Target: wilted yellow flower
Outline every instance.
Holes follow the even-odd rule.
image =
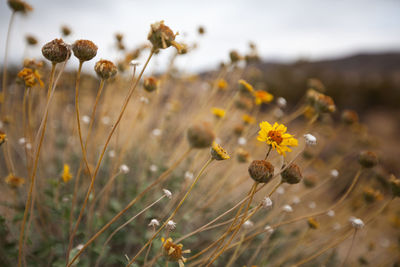
[[[320,225],[314,218],[310,217],[307,221],[308,225],[311,229],[318,229]]]
[[[179,266],[182,267],[184,266],[184,262],[186,262],[186,259],[182,254],[190,253],[192,251],[188,250],[182,250],[183,246],[182,244],[177,244],[173,243],[172,237],[167,239],[161,238],[163,250],[164,255],[168,261],[178,262]]]
[[[70,180],[72,179],[72,174],[70,172],[70,168],[68,164],[64,164],[64,170],[63,168],[62,178],[64,182],[65,183],[66,183]]]
[[[245,124],[251,124],[255,123],[255,118],[249,115],[245,114],[242,116],[242,118]]]
[[[223,79],[218,79],[217,82],[217,88],[221,90],[226,90],[228,86],[228,83]]]
[[[226,151],[218,144],[214,141],[212,145],[211,151],[211,155],[213,159],[218,160],[223,160],[230,159],[230,157]]]
[[[223,118],[225,116],[226,112],[224,109],[213,107],[211,110],[212,113],[218,118]]]
[[[10,186],[13,188],[17,188],[21,186],[25,183],[25,179],[20,177],[15,176],[13,173],[11,173],[5,178],[5,182]]]
[[[282,124],[279,124],[275,122],[273,126],[267,122],[264,121],[260,123],[260,130],[258,133],[257,141],[265,142],[278,152],[281,155],[286,156],[285,152],[289,152],[293,151],[288,146],[298,146],[298,140],[293,137],[293,135],[286,133],[287,127]]]
[[[251,93],[255,92],[254,91],[254,90],[253,86],[244,80],[243,81],[242,79],[238,81],[239,85],[240,85],[240,89],[243,91],[247,91]]]
[[[18,73],[18,77],[24,81],[26,87],[32,87],[38,84],[42,87],[45,85],[41,79],[41,75],[40,75],[37,70],[34,70],[30,68],[25,68]]]
[[[255,101],[256,105],[260,105],[264,103],[270,103],[273,99],[274,98],[273,95],[265,91],[261,90],[258,90],[254,92]]]
[[[6,140],[6,134],[0,130],[0,147]]]

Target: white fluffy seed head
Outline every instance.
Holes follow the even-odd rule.
[[[243,137],[239,137],[241,138],[238,138],[238,144],[241,145],[246,145],[247,143],[247,139]]]
[[[315,209],[316,207],[316,203],[314,202],[310,202],[308,206],[309,206],[310,209]]]
[[[192,172],[188,171],[186,171],[184,175],[185,179],[192,180],[194,178],[194,174]]]
[[[358,229],[362,229],[364,227],[364,223],[361,219],[357,218],[354,219],[350,221],[353,227],[358,230]]]
[[[116,156],[116,152],[114,150],[110,150],[108,153],[108,154],[110,158],[114,158]]]
[[[300,199],[298,196],[294,196],[292,200],[292,203],[296,205],[297,204],[299,204],[301,200]]]
[[[317,138],[314,136],[310,134],[305,134],[304,136],[306,144],[310,146],[315,146],[317,143]]]
[[[149,99],[147,97],[141,96],[140,98],[140,102],[145,103],[143,104],[148,104],[149,103]]]
[[[166,228],[170,231],[174,230],[176,228],[176,224],[173,220],[169,220],[166,225]]]
[[[262,204],[263,208],[268,209],[270,209],[271,208],[273,204],[272,200],[268,197],[266,197],[262,200]]]
[[[286,99],[282,97],[278,97],[277,100],[277,105],[281,108],[282,108],[286,107],[287,103]]]
[[[274,230],[271,226],[268,225],[264,227],[264,231],[265,229],[267,233],[272,234]]]
[[[283,211],[288,213],[293,212],[293,209],[290,205],[286,204],[287,205],[284,205],[282,209]]]
[[[148,225],[150,227],[154,227],[159,226],[159,221],[156,219],[152,219]]]
[[[26,143],[26,139],[23,137],[21,137],[18,141],[18,142],[20,145],[24,145]]]
[[[331,177],[334,178],[336,178],[340,175],[339,174],[338,170],[334,169],[333,168],[330,172]]]
[[[254,224],[251,220],[247,220],[243,223],[243,227],[246,229],[249,229],[254,226]]]
[[[151,172],[155,172],[159,170],[158,169],[157,165],[153,164],[152,164],[149,169],[150,169]]]
[[[334,217],[335,215],[335,211],[333,210],[329,210],[327,213],[328,216],[330,217]]]
[[[164,195],[170,199],[172,198],[172,194],[171,191],[170,191],[166,189],[162,189],[164,193]]]
[[[162,131],[160,129],[156,128],[157,129],[153,129],[152,134],[157,137],[161,135],[162,133]]]
[[[86,115],[82,116],[82,122],[86,124],[89,124],[90,122],[90,117]]]
[[[120,172],[125,174],[129,173],[130,169],[127,165],[123,164],[119,167]]]

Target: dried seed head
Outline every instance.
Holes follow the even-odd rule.
[[[265,160],[255,160],[248,166],[248,171],[252,179],[260,183],[268,183],[272,178],[274,173],[274,169],[273,165],[269,162]]]
[[[357,218],[352,218],[352,216],[349,220],[353,227],[358,230],[363,228],[364,227],[364,223],[361,219]]]
[[[362,151],[359,155],[359,156],[358,160],[360,165],[365,168],[371,168],[378,164],[378,159],[375,153],[371,151]]]
[[[232,63],[234,63],[238,62],[241,58],[240,54],[237,51],[233,50],[234,51],[230,51],[229,56]]]
[[[293,212],[293,208],[289,205],[287,204],[283,206],[282,209],[283,211],[289,213]]]
[[[167,26],[164,23],[164,21],[160,21],[151,25],[151,27],[150,31],[148,35],[148,40],[152,43],[153,47],[153,50],[164,49],[165,49],[171,46],[171,45],[176,46],[177,44],[175,41],[176,34],[174,34],[172,30]]]
[[[156,219],[152,219],[148,225],[150,227],[154,227],[159,226],[159,221]]]
[[[172,199],[172,195],[171,191],[170,191],[167,189],[162,189],[164,194],[167,198]]]
[[[64,25],[61,27],[62,36],[63,35],[65,37],[70,35],[72,31],[71,30],[68,26]]]
[[[342,113],[341,118],[344,124],[351,125],[357,123],[359,120],[358,114],[355,111],[351,110],[344,110]]]
[[[42,53],[44,57],[53,63],[59,63],[63,62],[68,59],[71,55],[70,47],[61,39],[55,39],[50,42],[46,43],[42,48]]]
[[[237,125],[236,125],[233,130],[234,133],[238,136],[239,136],[243,133],[244,129],[244,126],[241,124]]]
[[[72,49],[75,56],[76,57],[81,61],[88,61],[95,57],[97,53],[98,48],[92,41],[88,40],[78,40],[72,45]]]
[[[211,157],[214,159],[219,161],[222,160],[230,159],[230,157],[226,151],[218,144],[215,142],[212,143],[211,152]]]
[[[300,169],[299,166],[293,163],[292,162],[281,174],[282,178],[282,182],[290,184],[296,184],[300,182],[302,178],[302,174]]]
[[[21,187],[25,182],[25,179],[20,177],[15,176],[13,173],[10,173],[5,179],[6,185],[7,183],[10,187],[15,188]]]
[[[270,209],[271,208],[273,204],[272,200],[268,197],[265,197],[262,201],[262,207],[266,209]]]
[[[199,26],[198,28],[198,32],[201,36],[202,35],[205,33],[205,28],[203,26]]]
[[[169,220],[166,225],[166,228],[170,231],[174,230],[176,228],[176,224],[173,220]]]
[[[95,65],[94,69],[98,76],[102,79],[106,80],[115,76],[117,72],[117,68],[113,62],[106,60],[99,60]]]
[[[309,78],[311,79],[308,79],[307,84],[308,88],[310,88],[320,92],[325,92],[325,87],[321,81],[317,79],[313,78]]]
[[[26,41],[28,45],[32,45],[33,46],[37,44],[38,43],[37,39],[33,36],[31,35],[27,35],[25,38]]]
[[[375,190],[374,188],[367,186],[363,189],[363,197],[366,203],[369,204],[370,204],[376,201],[382,200],[383,196],[379,191],[380,190]]]
[[[172,238],[170,238],[166,239],[162,238],[162,246],[163,254],[166,258],[167,261],[178,262],[180,267],[184,267],[184,262],[186,262],[186,258],[181,254],[190,253],[190,250],[182,250],[183,246],[182,244],[174,244]]]
[[[28,12],[33,10],[32,6],[25,2],[26,1],[18,0],[8,0],[8,4],[11,9],[15,12],[20,12],[24,14],[28,13]]]
[[[310,134],[305,134],[304,136],[306,144],[310,146],[315,146],[317,143],[317,138],[314,136]]]
[[[116,40],[118,43],[122,42],[123,38],[124,37],[122,33],[116,33],[115,36]]]
[[[153,76],[145,78],[143,83],[144,89],[148,92],[152,92],[158,89],[159,88],[160,80]]]
[[[309,188],[313,187],[317,184],[318,180],[318,178],[316,176],[312,175],[308,175],[303,178],[303,184],[307,187]]]
[[[213,141],[215,137],[214,133],[211,128],[211,126],[207,123],[205,122],[193,125],[189,128],[187,132],[187,136],[190,146],[194,148],[206,148],[211,146]]]
[[[319,112],[324,113],[333,113],[336,109],[334,102],[332,98],[328,96],[323,94],[319,94],[316,99],[315,106],[315,107]]]
[[[125,174],[129,173],[130,169],[126,164],[122,164],[121,166],[120,164],[119,171],[124,174]]]
[[[394,196],[395,197],[400,197],[400,179],[395,177],[392,173],[390,176],[389,182]]]

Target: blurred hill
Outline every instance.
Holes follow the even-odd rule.
[[[265,62],[254,65],[260,72],[254,70],[248,72],[248,79],[252,80],[256,84],[265,82],[268,86],[268,90],[276,94],[286,98],[292,103],[296,103],[299,98],[302,97],[307,89],[307,80],[310,78],[316,78],[322,81],[326,88],[326,93],[334,98],[340,108],[350,108],[355,109],[362,113],[367,109],[381,107],[379,108],[400,109],[400,53],[392,52],[394,53],[372,54],[359,54],[342,58],[317,61],[300,60],[296,62],[287,64],[276,62]]]

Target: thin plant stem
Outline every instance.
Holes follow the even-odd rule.
[[[122,210],[116,215],[91,238],[87,241],[75,256],[70,262],[68,266],[71,266],[76,259],[82,254],[84,250],[106,230],[117,220],[131,207],[139,200],[149,191],[163,180],[182,162],[187,156],[191,150],[191,148],[189,148],[182,156],[182,157],[175,162],[172,166],[163,173],[150,185],[145,189],[137,196]]]
[[[59,73],[54,85],[49,83],[49,88],[51,88],[51,92],[50,96],[47,100],[45,111],[44,115],[35,140],[35,144],[37,144],[37,148],[36,148],[33,166],[30,179],[30,185],[26,202],[25,207],[23,219],[21,225],[19,240],[18,266],[21,267],[22,263],[22,258],[24,246],[23,245],[26,221],[29,213],[32,197],[33,190],[35,182],[37,168],[41,149],[46,129],[47,122],[49,110],[49,106],[56,87],[58,81],[63,71],[68,60],[66,60],[62,66],[62,68]],[[50,77],[50,81],[52,81],[54,77]]]
[[[181,200],[175,209],[169,217],[163,224],[154,234],[151,238],[139,251],[125,267],[129,267],[137,258],[141,253],[156,237],[165,227],[170,220],[172,220],[175,215],[186,199],[205,170],[208,166],[213,160],[213,158],[210,158],[203,166],[199,172],[197,176],[183,198]]]
[[[74,237],[78,228],[80,222],[82,218],[91,192],[94,186],[94,183],[96,178],[103,158],[106,150],[111,139],[124,114],[127,107],[130,99],[142,76],[150,60],[154,53],[153,49],[148,57],[146,62],[141,72],[133,85],[130,89],[128,94],[126,97],[117,120],[114,124],[112,129],[106,140],[99,158],[93,175],[91,178],[91,182],[87,192],[83,203],[81,207],[80,213],[76,222],[73,230],[71,234],[67,254],[67,266],[70,266],[69,260],[69,256],[73,243]],[[84,251],[82,249],[80,252]],[[74,258],[76,258],[77,254]]]
[[[348,250],[348,251],[345,258],[344,259],[341,265],[341,267],[342,267],[346,264],[345,263],[349,257],[351,253],[352,249],[354,245],[355,238],[357,233],[357,229],[354,229],[354,232],[350,247]]]
[[[6,100],[7,92],[7,74],[8,54],[10,38],[10,35],[12,26],[15,19],[16,12],[14,11],[13,11],[10,18],[7,33],[7,35],[5,47],[5,52],[3,64],[3,73],[2,86],[3,98],[2,111],[2,115],[5,116],[6,114],[6,108],[5,106],[7,102]]]

